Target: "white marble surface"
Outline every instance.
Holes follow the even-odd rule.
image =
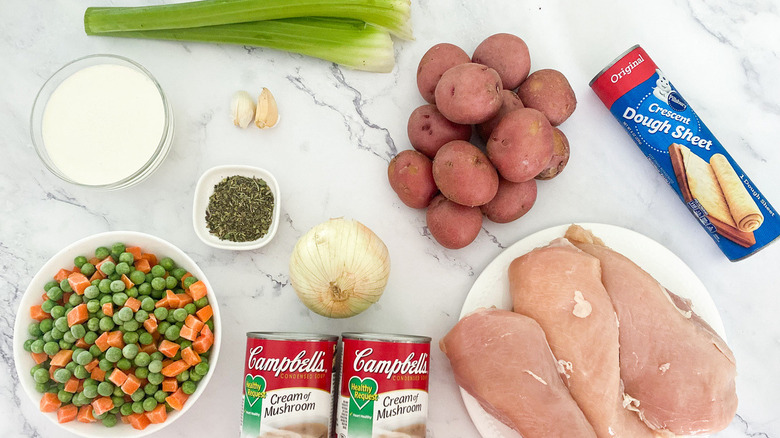
[[[404,332],[432,336],[436,343],[455,322],[464,299],[477,275],[501,250],[534,231],[569,222],[603,222],[645,233],[682,258],[704,282],[718,307],[738,363],[739,416],[718,437],[780,437],[780,332],[778,295],[780,244],[775,244],[743,262],[731,263],[725,258],[587,86],[590,79],[613,58],[635,43],[640,42],[774,205],[780,207],[780,182],[777,178],[780,130],[780,8],[771,0],[742,1],[660,0],[654,2],[502,0],[484,2],[425,0],[413,1],[414,42],[396,41],[397,67],[389,74],[356,73],[319,60],[264,49],[86,37],[81,26],[84,6],[112,3],[105,0],[0,1],[0,239],[0,436],[64,436],[22,391],[13,365],[12,328],[21,294],[36,271],[55,251],[81,237],[107,230],[137,230],[163,237],[189,253],[206,273],[220,298],[225,342],[216,374],[202,400],[162,436],[232,436],[238,429],[244,333],[251,330],[340,332],[355,331]],[[524,38],[531,49],[533,68],[556,68],[566,73],[580,100],[574,116],[561,127],[573,144],[570,165],[559,178],[540,184],[538,202],[526,217],[507,226],[486,222],[475,243],[460,251],[444,250],[426,231],[424,213],[403,206],[385,180],[388,161],[397,151],[409,148],[405,133],[408,114],[423,102],[416,91],[415,72],[420,56],[436,42],[452,42],[471,52],[484,37],[497,32],[512,32]],[[47,173],[31,147],[28,119],[35,94],[48,75],[70,60],[93,52],[125,55],[143,64],[156,76],[172,102],[177,124],[173,149],[161,168],[144,183],[122,192],[106,193],[76,188]],[[298,300],[289,283],[287,261],[296,239],[312,226],[337,215],[351,217],[368,225],[387,243],[393,262],[388,289],[379,303],[357,317],[336,322],[311,314]],[[201,172],[217,164],[251,164],[273,171],[283,191],[282,223],[275,241],[260,250],[249,252],[214,250],[198,241],[190,219],[194,186]],[[445,357],[434,347],[428,435],[439,438],[479,436],[467,416]],[[258,91],[264,86],[275,92],[283,120],[273,131],[234,128],[227,113],[230,96],[237,88]]]

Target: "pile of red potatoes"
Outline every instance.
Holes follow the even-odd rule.
[[[436,44],[423,55],[417,71],[417,84],[421,95],[428,103],[413,110],[408,123],[408,136],[413,149],[401,151],[388,165],[388,180],[403,203],[412,208],[427,208],[426,217],[429,232],[442,246],[452,249],[462,248],[474,241],[482,227],[483,216],[494,222],[507,223],[520,218],[535,204],[537,193],[536,181],[551,179],[563,170],[569,160],[569,142],[557,126],[566,121],[576,108],[576,97],[566,77],[557,70],[545,69],[530,73],[531,62],[527,43],[515,35],[500,33],[489,37],[479,44],[471,57],[460,47],[448,43]],[[479,138],[471,143],[473,129]]]

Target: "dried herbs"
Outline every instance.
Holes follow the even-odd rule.
[[[257,240],[267,233],[271,225],[275,199],[270,188],[264,180],[254,177],[246,177],[237,175],[226,178],[214,186],[214,192],[210,197],[206,212],[206,223],[210,233],[216,236],[221,240],[227,240],[235,242],[245,242]]]

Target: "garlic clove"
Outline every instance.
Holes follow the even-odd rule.
[[[255,117],[256,105],[254,100],[248,92],[242,90],[234,93],[231,99],[231,109],[234,125],[243,128],[248,127]]]
[[[264,87],[258,99],[255,121],[256,126],[262,129],[270,128],[274,126],[278,123],[279,119],[278,109],[276,101],[274,97],[268,89]]]

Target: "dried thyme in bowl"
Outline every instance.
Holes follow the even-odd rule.
[[[209,232],[222,240],[227,240],[235,242],[247,242],[256,240],[265,236],[271,225],[274,206],[274,196],[270,188],[265,181],[259,178],[236,175],[225,178],[214,186],[214,193],[210,196],[206,212],[206,222]]]

